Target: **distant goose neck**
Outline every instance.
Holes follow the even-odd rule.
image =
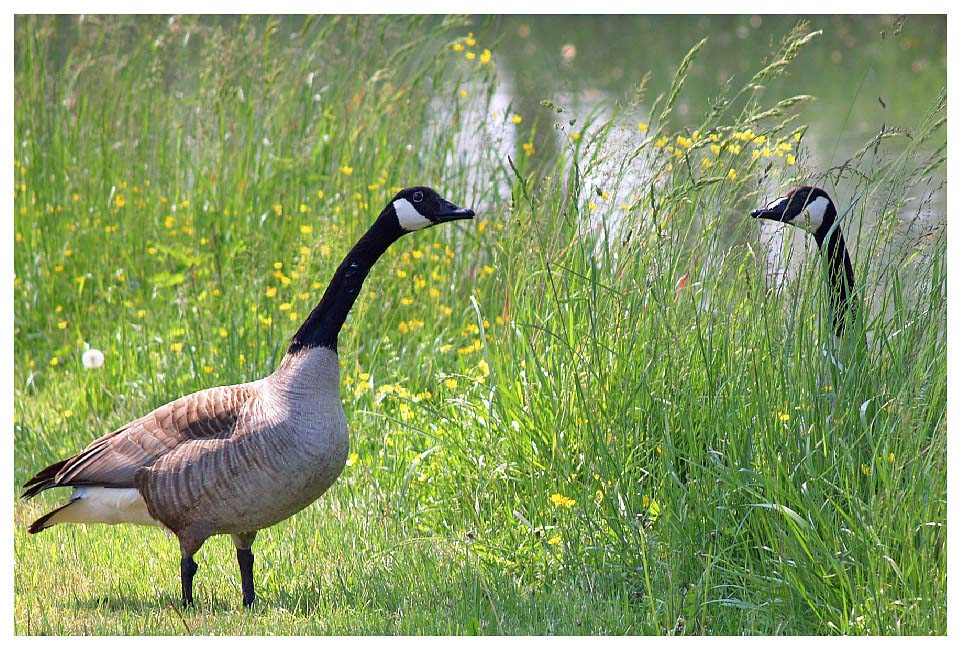
[[[854,276],[852,262],[842,234],[839,227],[835,227],[825,243],[822,238],[817,241],[823,255],[825,255],[828,266],[828,279],[831,291],[831,302],[836,336],[841,336],[844,329],[848,312],[854,308],[854,304],[851,298],[854,288]]]
[[[335,273],[321,299],[292,339],[288,355],[304,348],[323,347],[336,351],[338,335],[354,303],[371,268],[393,242],[404,233],[398,227],[392,228],[390,219],[378,218],[371,228],[366,232],[348,253]]]

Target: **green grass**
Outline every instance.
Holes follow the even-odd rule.
[[[48,463],[76,452],[94,438],[188,391],[260,378],[272,370],[346,251],[398,186],[426,183],[480,215],[471,225],[421,232],[399,241],[375,267],[340,339],[343,391],[353,462],[324,499],[257,537],[256,607],[243,612],[232,545],[215,537],[198,553],[197,609],[181,611],[175,538],[152,528],[62,526],[32,537],[25,526],[65,496],[50,493],[15,506],[15,629],[18,634],[946,634],[946,239],[943,213],[906,224],[945,167],[944,96],[915,124],[887,133],[837,168],[813,172],[794,111],[808,97],[768,98],[763,89],[815,37],[797,29],[744,86],[722,88],[696,128],[672,127],[673,107],[684,91],[684,60],[669,92],[652,100],[646,131],[625,106],[571,122],[571,109],[549,102],[519,123],[484,108],[497,83],[494,67],[455,50],[472,28],[458,19],[378,17],[274,20],[89,17],[58,39],[57,19],[27,17],[16,20],[15,197],[15,479],[19,484]],[[843,373],[821,356],[830,333],[821,265],[810,241],[788,233],[779,251],[790,270],[781,286],[765,277],[768,250],[748,212],[801,180],[823,185],[837,198],[853,253],[862,309],[838,353]],[[87,371],[79,358],[87,345],[105,351],[104,367]],[[512,132],[518,145],[507,160],[497,152],[498,138]],[[481,134],[466,151],[450,124]]]

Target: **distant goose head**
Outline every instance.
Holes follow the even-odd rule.
[[[855,286],[853,267],[840,227],[835,227],[838,215],[835,205],[823,189],[809,186],[802,186],[789,191],[786,195],[771,202],[765,207],[751,211],[752,217],[786,223],[803,229],[813,235],[822,254],[826,256],[829,270],[828,277],[836,336],[840,337],[846,325],[847,315],[853,311],[856,305],[852,298]]]
[[[396,219],[397,224],[404,233],[416,231],[443,223],[458,220],[471,219],[475,216],[473,210],[460,207],[442,197],[434,190],[428,187],[417,186],[403,189],[393,197],[382,215],[386,219]]]
[[[782,197],[776,199],[763,208],[752,211],[752,217],[782,222],[804,229],[814,236],[819,245],[823,243],[837,217],[837,211],[831,199],[823,189],[809,186],[802,186],[792,190]]]

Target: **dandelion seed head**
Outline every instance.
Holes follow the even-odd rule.
[[[85,368],[92,369],[101,367],[104,362],[104,356],[103,352],[95,348],[91,348],[84,352],[82,356],[82,364]]]

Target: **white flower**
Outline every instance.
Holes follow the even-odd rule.
[[[97,368],[102,366],[104,362],[104,354],[100,350],[91,348],[83,353],[82,358],[82,363],[85,368]]]

